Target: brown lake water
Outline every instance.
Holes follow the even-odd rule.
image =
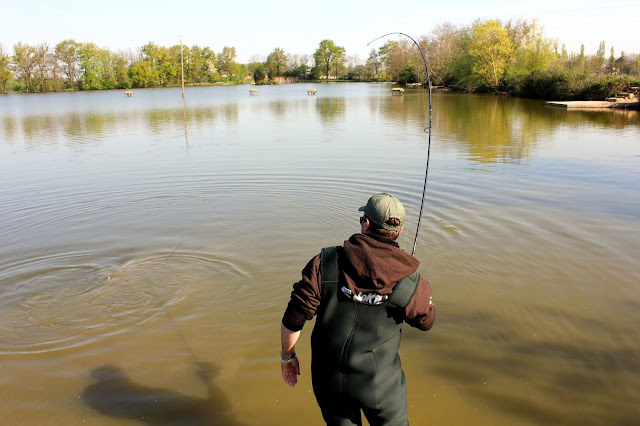
[[[305,327],[298,348],[302,371],[299,385],[292,389],[283,384],[279,369],[279,326],[292,286],[306,262],[324,246],[337,245],[359,230],[357,209],[374,193],[385,191],[398,196],[406,205],[409,219],[399,244],[411,252],[420,202],[427,149],[428,97],[425,89],[411,89],[392,97],[389,84],[340,84],[263,86],[257,96],[249,95],[249,86],[187,88],[185,105],[179,89],[136,90],[130,99],[120,91],[1,96],[0,101],[0,420],[1,425],[280,425],[323,425],[311,388],[309,346],[311,323]],[[424,334],[405,326],[401,354],[407,378],[412,425],[637,425],[640,418],[640,119],[636,111],[572,111],[547,107],[540,101],[434,91],[432,148],[425,208],[416,252],[422,275],[430,281],[438,314],[434,329]],[[309,86],[319,89],[316,96],[307,96]]]

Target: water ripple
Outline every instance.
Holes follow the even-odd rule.
[[[195,294],[215,293],[219,298],[236,291],[233,284],[245,280],[248,275],[244,268],[229,260],[201,252],[181,250],[174,252],[157,252],[129,259],[119,263],[101,266],[83,261],[92,254],[86,253],[75,253],[47,256],[34,259],[24,259],[5,266],[0,272],[3,277],[1,295],[3,316],[0,322],[0,332],[5,338],[0,343],[0,354],[17,353],[43,353],[73,348],[97,342],[111,335],[130,332],[158,315],[164,315],[174,305]]]

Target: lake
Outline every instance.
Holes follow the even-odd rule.
[[[284,385],[279,372],[279,325],[293,284],[308,260],[324,246],[337,245],[359,230],[359,209],[373,193],[388,192],[402,199],[408,215],[400,246],[412,252],[425,172],[429,99],[426,89],[407,89],[402,96],[392,95],[388,84],[332,83],[261,86],[257,95],[249,94],[250,86],[186,87],[184,103],[179,89],[136,90],[131,98],[117,91],[0,96],[0,417],[3,425],[46,424],[126,425],[130,424],[323,425],[311,388],[309,339],[313,324],[307,324],[297,347],[303,372],[297,387]],[[431,283],[438,316],[433,330],[423,333],[404,325],[401,355],[408,385],[409,414],[412,425],[637,425],[640,409],[640,117],[635,111],[578,111],[546,107],[542,101],[435,91],[432,96],[433,121],[427,191],[415,256],[421,261],[420,273]]]

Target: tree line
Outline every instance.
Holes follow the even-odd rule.
[[[17,92],[42,92],[74,90],[124,89],[150,87],[167,87],[180,85],[183,72],[186,85],[227,83],[232,84],[252,83],[267,84],[295,80],[395,81],[401,84],[426,82],[422,58],[414,44],[407,40],[389,40],[382,47],[372,49],[366,61],[347,54],[346,50],[332,40],[324,39],[311,55],[288,54],[281,48],[276,48],[264,59],[255,56],[247,65],[236,62],[236,48],[225,46],[218,53],[209,47],[175,45],[170,47],[159,46],[151,42],[136,50],[113,52],[95,44],[64,40],[52,48],[46,43],[35,45],[16,43],[11,55],[0,46],[0,89],[2,93]],[[626,85],[636,84],[640,73],[640,58],[637,54],[621,52],[617,55],[613,46],[608,51],[603,41],[595,54],[586,54],[583,44],[579,53],[570,52],[556,40],[545,36],[537,21],[515,20],[478,20],[470,25],[460,27],[447,23],[416,39],[427,59],[432,83],[460,90],[514,93],[519,95],[552,99],[600,98]]]

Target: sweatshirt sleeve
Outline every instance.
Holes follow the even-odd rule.
[[[405,309],[405,321],[411,326],[424,331],[431,329],[435,320],[435,305],[431,304],[431,286],[425,279],[421,277],[413,297]]]
[[[301,280],[294,284],[290,299],[282,320],[283,325],[291,331],[301,331],[306,321],[312,319],[315,315],[321,299],[320,284],[320,254],[311,259],[302,271],[302,276]]]

